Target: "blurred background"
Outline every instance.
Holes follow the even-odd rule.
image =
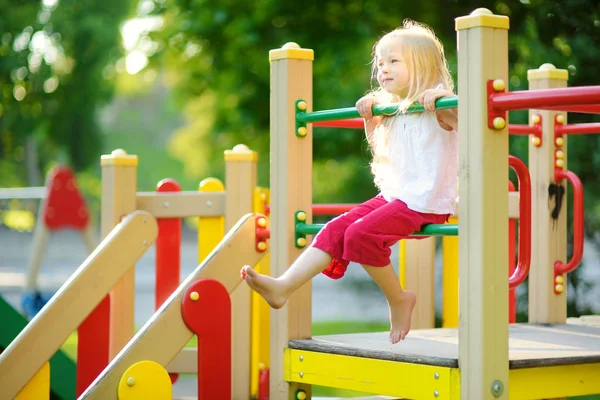
[[[175,178],[185,190],[197,190],[199,182],[206,177],[224,178],[223,152],[242,142],[259,153],[259,186],[269,186],[269,51],[291,41],[314,50],[314,110],[355,106],[355,101],[373,86],[370,76],[372,46],[382,34],[399,26],[406,17],[429,24],[443,41],[452,73],[456,80],[456,36],[453,19],[482,7],[510,17],[509,46],[509,90],[524,90],[528,88],[527,71],[547,62],[569,71],[569,86],[600,85],[597,66],[600,62],[600,4],[595,0],[546,1],[540,0],[431,0],[424,2],[360,0],[306,0],[302,2],[267,0],[86,0],[0,0],[0,188],[42,186],[47,172],[60,162],[73,168],[97,225],[101,187],[99,157],[119,147],[139,156],[138,191],[151,191],[162,178]],[[569,316],[600,312],[600,178],[600,135],[584,135],[569,138],[569,169],[577,173],[585,187],[585,255],[582,267],[569,275]],[[362,131],[314,129],[314,203],[361,202],[376,193],[368,165],[370,156]],[[0,290],[8,296],[21,288],[30,244],[38,206],[34,201],[0,201]],[[379,312],[361,298],[355,307],[344,307],[346,299],[317,315],[316,321],[331,322],[323,331],[339,329],[339,322],[372,320],[386,330],[385,302],[360,268],[344,281],[322,284],[321,298],[329,304],[333,285],[343,285],[355,297],[373,293]],[[54,291],[86,257],[85,247],[76,235],[68,232],[53,236],[43,262],[41,285]],[[194,223],[185,224],[184,239],[190,247],[186,272],[195,267]],[[510,152],[527,162],[527,137],[510,137]],[[519,291],[519,320],[527,320],[526,284]],[[569,114],[569,123],[599,121],[599,116]],[[527,112],[510,113],[510,123],[527,123]],[[148,318],[144,310],[135,316],[141,321]],[[146,279],[149,288],[153,282],[150,270]],[[353,316],[342,312],[354,308]]]

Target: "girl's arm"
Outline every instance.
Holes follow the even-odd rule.
[[[368,142],[372,149],[374,148],[373,133],[378,124],[381,122],[382,116],[372,116],[372,106],[377,104],[375,97],[370,95],[366,95],[368,96],[364,96],[356,102],[356,106],[357,110],[362,118],[364,119],[365,133]]]
[[[457,118],[457,109],[453,109],[435,110],[435,102],[438,98],[450,96],[454,96],[454,93],[445,89],[428,89],[423,92],[420,98],[421,103],[427,111],[436,111],[436,114],[439,125],[444,129],[449,130],[457,130],[458,125]]]

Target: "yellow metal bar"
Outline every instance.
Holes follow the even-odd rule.
[[[255,398],[258,394],[258,386],[261,369],[269,368],[270,362],[270,308],[264,299],[254,291],[252,291],[251,298],[251,311],[252,315],[251,326],[251,393]],[[254,191],[253,196],[253,212],[266,215],[266,205],[270,203],[270,189],[257,187]],[[270,275],[270,261],[269,254],[266,254],[263,259],[256,267],[257,272],[268,275]]]
[[[50,366],[49,362],[46,362],[16,396],[15,400],[50,400]]]
[[[200,264],[206,257],[217,245],[221,241],[224,236],[224,216],[215,216],[205,217],[199,217],[198,224],[198,263]],[[199,189],[200,192],[224,192],[225,189],[223,183],[219,180],[215,178],[207,178],[200,182]]]
[[[522,400],[533,399],[538,399],[561,398],[575,396],[580,396],[594,394],[600,394],[600,363],[593,364],[582,364],[563,366],[556,366],[520,369],[514,369],[509,371],[509,377],[510,381],[509,390],[509,398]]]
[[[399,243],[399,278],[402,288],[406,288],[406,267],[407,269],[406,260],[406,241],[402,239]]]
[[[380,395],[397,396],[402,398],[423,399],[430,398],[441,399],[458,399],[458,390],[459,376],[458,369],[452,368],[381,360],[366,358],[322,353],[286,348],[284,362],[284,379],[288,381],[351,390]]]
[[[443,256],[443,294],[442,315],[444,328],[453,327],[458,327],[458,278],[459,274],[458,261],[458,237],[445,236],[442,238]],[[458,224],[458,218],[454,216],[449,219],[449,224]]]

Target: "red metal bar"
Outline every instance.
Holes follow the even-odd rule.
[[[516,268],[516,219],[510,217],[509,222],[509,279],[514,272]],[[509,289],[509,323],[516,323],[516,288]],[[515,192],[516,189],[513,183],[510,180],[508,183],[508,188],[509,192]]]
[[[555,134],[561,135],[570,134],[593,134],[600,133],[600,123],[582,123],[578,124],[555,124]]]
[[[490,96],[490,103],[496,111],[502,111],[525,109],[549,109],[552,107],[563,109],[569,106],[587,106],[591,105],[600,109],[600,86],[582,86],[576,87],[531,90],[518,91],[502,93],[492,93]]]
[[[104,369],[109,364],[109,338],[110,316],[110,297],[108,294],[79,326],[78,331],[76,374],[76,397],[80,396]]]
[[[574,105],[570,106],[563,106],[549,107],[545,107],[545,109],[550,110],[555,110],[576,113],[583,113],[596,114],[600,114],[600,105]]]
[[[201,279],[192,283],[185,292],[182,302],[182,316],[185,324],[198,337],[198,400],[231,400],[231,306],[230,297],[225,287],[215,279]]]
[[[364,129],[364,120],[361,118],[352,118],[354,119],[339,120],[320,122],[314,122],[312,126],[321,127],[339,128],[356,129]]]
[[[312,211],[313,215],[339,215],[345,212],[349,211],[358,204],[352,204],[346,203],[344,204],[312,204]]]
[[[529,126],[530,125],[520,124],[509,124],[509,134],[512,135],[524,135],[535,134],[533,135],[539,134],[540,131],[541,133],[541,126],[537,125]]]
[[[180,255],[182,222],[181,218],[157,218],[158,232],[155,249],[156,258],[155,299],[155,309],[157,310],[179,285],[180,281],[180,265],[181,259]],[[160,181],[157,185],[156,191],[160,193],[171,192],[181,192],[181,187],[175,180],[168,178]],[[178,378],[179,374],[169,374],[172,384],[176,382]]]
[[[509,165],[516,173],[518,179],[520,199],[519,206],[519,232],[518,263],[514,271],[509,278],[509,289],[515,288],[525,280],[529,272],[531,256],[531,183],[529,173],[524,163],[516,157],[509,155]]]
[[[555,171],[555,179],[559,184],[564,179],[568,180],[571,184],[573,188],[573,205],[574,209],[573,218],[573,227],[574,231],[573,238],[573,251],[572,258],[566,264],[560,261],[555,261],[554,268],[555,278],[569,272],[573,271],[581,263],[583,252],[584,226],[584,194],[582,185],[577,175],[572,172],[556,168]]]

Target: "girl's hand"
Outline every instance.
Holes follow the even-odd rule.
[[[454,93],[448,90],[444,89],[427,89],[420,95],[419,102],[422,104],[426,111],[435,111],[435,103],[438,98],[449,96],[454,96]]]
[[[372,106],[378,104],[375,97],[371,95],[366,95],[361,98],[356,102],[356,106],[357,110],[362,118],[368,121],[373,117]]]

